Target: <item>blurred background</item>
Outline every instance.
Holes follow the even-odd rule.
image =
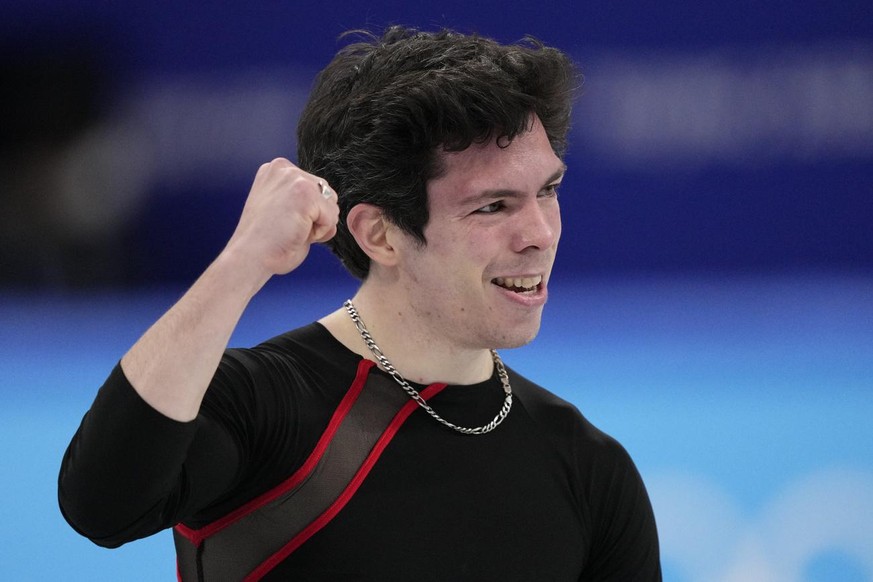
[[[398,24],[476,32],[508,42],[530,34],[569,53],[585,72],[585,92],[577,107],[561,200],[565,230],[541,337],[531,346],[505,354],[506,362],[566,398],[631,451],[648,485],[660,527],[666,580],[685,582],[849,582],[873,580],[873,190],[873,6],[868,1],[678,2],[397,2],[130,2],[2,0],[0,8],[0,461],[0,578],[11,580],[162,580],[176,576],[169,533],[113,551],[98,549],[66,527],[56,506],[55,481],[62,452],[107,372],[139,334],[174,301],[225,244],[259,165],[277,156],[296,158],[295,125],[313,78],[343,43],[337,37],[345,30]],[[321,247],[299,271],[270,283],[247,312],[232,343],[244,346],[316,318],[352,294],[356,284]]]

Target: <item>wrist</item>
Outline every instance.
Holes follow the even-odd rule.
[[[257,260],[231,247],[226,247],[206,270],[213,272],[215,276],[219,278],[230,288],[235,288],[244,293],[250,298],[256,294],[266,283],[273,274]]]

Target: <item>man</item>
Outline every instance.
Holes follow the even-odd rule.
[[[64,458],[59,487],[60,504],[70,525],[99,544],[111,547],[173,526],[181,580],[660,580],[658,542],[650,504],[638,472],[622,446],[589,424],[574,407],[503,366],[495,349],[526,345],[537,333],[562,225],[556,192],[565,170],[562,160],[577,74],[562,52],[532,43],[511,46],[446,31],[430,34],[394,27],[378,38],[345,47],[320,75],[299,125],[299,168],[282,158],[260,167],[236,229],[225,248],[190,289],[123,357],[97,396]],[[314,323],[249,349],[225,349],[245,306],[271,276],[292,272],[317,242],[327,242],[362,285],[351,301]]]

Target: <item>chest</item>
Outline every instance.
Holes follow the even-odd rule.
[[[554,451],[551,443],[544,442],[517,417],[490,436],[468,437],[430,426],[433,420],[418,414],[397,435],[351,500],[335,518],[280,565],[268,579],[363,580],[576,580],[584,564],[589,536],[578,500],[578,488],[571,470]]]

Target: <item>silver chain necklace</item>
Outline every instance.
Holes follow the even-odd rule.
[[[373,339],[363,322],[351,300],[346,300],[343,304],[361,336],[384,370],[394,378],[412,399],[432,417],[442,424],[458,432],[468,435],[481,435],[492,431],[508,416],[512,403],[512,392],[507,373],[502,361],[495,350],[491,350],[491,354],[505,393],[505,399],[499,412],[488,424],[479,427],[471,428],[458,426],[445,420],[430,407],[424,399],[399,373],[385,356]]]

